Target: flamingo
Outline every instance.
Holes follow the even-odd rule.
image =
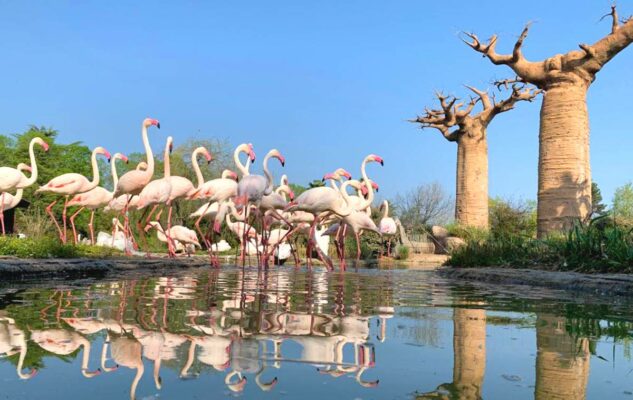
[[[111,351],[112,357],[117,364],[132,369],[136,369],[137,371],[130,387],[130,400],[136,400],[136,390],[139,382],[144,373],[144,366],[142,358],[142,345],[137,339],[124,336],[115,337],[111,342],[109,333],[106,340],[111,343]]]
[[[99,368],[94,371],[89,371],[88,368],[91,346],[91,342],[83,336],[75,332],[71,332],[61,329],[50,329],[48,330],[33,330],[31,333],[31,340],[38,344],[41,348],[52,353],[62,355],[68,355],[76,351],[79,347],[83,347],[83,353],[81,367],[81,372],[84,377],[91,378],[97,376],[102,372]]]
[[[37,165],[34,153],[34,145],[37,144],[41,146],[47,152],[50,146],[42,139],[37,136],[30,141],[29,147],[30,165],[32,169],[32,173],[30,178],[27,178],[19,169],[8,167],[0,167],[0,192],[5,192],[30,186],[36,182],[38,175]]]
[[[387,200],[384,200],[381,206],[381,210],[383,211],[383,215],[379,223],[379,229],[380,233],[384,236],[388,236],[387,252],[387,256],[390,256],[391,242],[393,237],[397,231],[397,227],[394,219],[389,216],[389,204]]]
[[[49,182],[37,189],[35,193],[49,192],[65,196],[65,199],[62,216],[64,229],[63,232],[52,212],[52,207],[57,203],[57,199],[47,206],[46,211],[54,222],[58,230],[62,242],[66,244],[66,212],[68,204],[68,200],[69,196],[87,192],[95,188],[99,183],[99,170],[96,158],[98,154],[102,154],[107,158],[109,163],[111,157],[109,152],[102,147],[97,147],[92,151],[91,161],[93,176],[91,181],[82,175],[77,173],[69,173],[63,174],[52,179]]]
[[[38,171],[34,151],[35,144],[40,145],[47,153],[49,146],[43,139],[36,137],[29,142],[29,149],[30,165],[32,169],[31,175],[28,179],[19,168],[4,167],[0,167],[0,192],[2,192],[0,203],[0,214],[4,214],[4,208],[6,192],[9,191],[26,188],[36,182],[38,175]],[[4,233],[4,224],[3,226],[3,235]]]
[[[259,208],[263,197],[270,195],[273,191],[273,178],[268,168],[268,162],[271,158],[275,158],[279,160],[282,166],[285,166],[285,159],[277,149],[272,149],[266,155],[263,162],[264,176],[260,175],[245,175],[238,184],[236,204],[245,205],[245,219],[248,223],[248,215],[249,213],[248,204],[252,204]],[[264,222],[261,227],[264,227]],[[246,241],[242,243],[245,245]]]
[[[171,150],[171,137],[168,136],[164,153],[164,177],[150,182],[141,190],[137,207],[138,211],[149,206],[153,206],[147,215],[148,208],[139,219],[137,223],[137,227],[141,236],[143,236],[141,221],[147,216],[146,225],[147,225],[157,207],[161,204],[171,205],[170,198],[172,189],[170,176],[170,171],[169,154]],[[168,234],[168,251],[170,256],[176,256],[172,244]]]
[[[185,249],[189,245],[201,247],[195,231],[180,225],[175,225],[166,231],[162,227],[159,221],[150,221],[145,228],[146,232],[153,228],[157,229],[157,236],[160,241],[168,243],[168,247],[171,241],[175,240],[185,245]],[[187,251],[189,255],[189,251]]]
[[[2,235],[5,235],[4,212],[11,209],[15,208],[19,204],[22,199],[23,193],[24,188],[20,188],[16,190],[15,196],[9,193],[2,193],[0,200],[1,204],[0,209],[0,223],[2,230]],[[17,167],[17,171],[27,171],[31,172],[32,170],[30,166],[21,162]]]
[[[0,358],[5,357],[10,357],[19,352],[18,361],[16,367],[16,372],[19,378],[23,380],[27,380],[33,378],[37,373],[37,369],[33,368],[29,373],[23,373],[23,366],[28,351],[25,332],[17,327],[14,320],[8,317],[0,317]]]
[[[365,210],[370,206],[374,199],[374,192],[372,184],[366,173],[366,165],[370,162],[377,162],[384,166],[384,160],[380,157],[370,153],[363,161],[361,165],[361,172],[363,181],[362,184],[367,190],[367,198],[352,206],[353,211],[345,216],[341,216],[341,221],[343,225],[351,228],[356,238],[357,252],[356,260],[360,260],[360,239],[359,237],[361,230],[369,230],[374,231],[380,234],[380,232],[373,221]],[[337,234],[337,240],[339,244],[343,244],[340,251],[341,263],[341,268],[344,269],[344,241],[346,230],[345,228]],[[340,190],[349,200],[349,197],[346,192],[348,186],[353,185],[357,190],[360,189],[361,182],[357,181],[347,181],[342,186]],[[329,229],[323,234],[333,234],[334,226]]]
[[[87,192],[76,195],[67,203],[67,206],[80,206],[79,210],[74,213],[70,218],[75,243],[77,243],[77,235],[74,220],[85,207],[91,210],[91,214],[90,221],[88,225],[90,232],[91,242],[94,246],[95,242],[93,224],[94,216],[96,209],[106,206],[113,200],[114,189],[117,186],[118,178],[116,167],[116,160],[118,159],[127,163],[128,159],[126,156],[120,153],[115,153],[111,162],[111,173],[113,181],[113,191],[108,191],[107,189],[98,186]]]
[[[155,119],[147,118],[143,120],[141,133],[147,160],[147,168],[143,170],[136,169],[128,172],[121,176],[117,184],[113,197],[116,198],[123,194],[132,195],[138,195],[141,191],[150,181],[154,172],[154,160],[152,150],[148,138],[148,127],[155,126],[160,130],[160,122]],[[126,235],[131,236],[127,211],[132,197],[128,197],[128,204],[124,207],[123,212],[125,220],[124,223],[125,228],[124,231]]]
[[[200,189],[204,182],[204,179],[197,160],[197,157],[200,153],[204,155],[208,163],[212,162],[212,157],[208,150],[202,146],[195,149],[192,153],[191,158],[192,166],[196,174],[197,180],[197,186],[195,187],[189,179],[179,176],[170,176],[169,178],[171,186],[171,190],[168,202],[169,206],[168,217],[168,231],[171,226],[172,207],[174,201],[183,198],[191,199],[194,194]],[[165,153],[165,164],[166,168],[170,168],[170,155],[173,145],[173,140],[171,136],[167,138],[170,151]]]

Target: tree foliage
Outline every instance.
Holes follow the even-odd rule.
[[[423,184],[403,194],[398,194],[391,203],[394,209],[393,212],[400,220],[404,228],[412,232],[422,232],[429,225],[439,225],[448,223],[452,216],[454,204],[453,199],[445,190],[439,182],[434,182],[429,184]]]
[[[633,222],[633,183],[630,182],[616,189],[613,199],[613,216],[617,222],[628,223]]]
[[[490,233],[493,238],[522,237],[531,238],[536,236],[536,202],[532,201],[514,201],[497,197],[489,200],[489,213]]]

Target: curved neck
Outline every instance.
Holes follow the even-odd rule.
[[[374,198],[374,193],[373,188],[369,179],[366,172],[366,165],[368,161],[365,157],[361,166],[361,173],[363,178],[363,182],[368,190],[368,194],[367,199],[361,202],[361,205],[359,206],[359,210],[363,210],[370,206],[373,202]]]
[[[170,142],[168,139],[164,152],[164,177],[169,179],[170,175]]]
[[[33,375],[33,373],[29,374],[24,374],[22,371],[27,351],[26,343],[24,343],[24,345],[20,347],[20,353],[18,363],[16,368],[17,374],[19,378],[25,380],[31,378]]]
[[[273,177],[268,168],[268,162],[271,157],[271,153],[270,153],[265,156],[265,157],[263,161],[263,166],[264,174],[267,180],[267,185],[266,192],[270,194],[273,190]]]
[[[144,366],[142,362],[143,361],[141,361],[138,367],[137,372],[132,383],[130,390],[130,398],[131,400],[135,400],[136,399],[136,395],[135,395],[138,384],[144,372]]]
[[[187,360],[180,373],[180,378],[188,376],[189,370],[193,364],[195,356],[195,350],[196,346],[195,341],[191,339],[188,353]]]
[[[159,354],[154,361],[154,365],[153,374],[154,379],[156,388],[159,390],[161,389],[161,383],[160,372],[161,362],[162,360]]]
[[[99,374],[97,373],[88,371],[88,366],[90,354],[91,346],[90,342],[86,338],[81,338],[81,343],[83,346],[83,354],[82,358],[81,371],[83,375],[87,378],[91,378]]]
[[[205,149],[202,147],[200,147],[193,151],[191,158],[192,164],[192,166],[196,175],[198,184],[197,183],[197,188],[200,188],[204,183],[204,178],[197,160],[198,154],[202,153]]]
[[[353,182],[352,180],[348,180],[341,185],[340,192],[345,202],[345,207],[349,209],[350,203],[350,198],[347,189]]]
[[[247,153],[245,149],[241,146],[235,150],[234,155],[234,162],[238,170],[242,175],[242,176],[246,176],[249,175],[249,168],[243,164],[242,163],[239,157],[241,153]],[[247,160],[247,165],[250,165],[248,161]]]
[[[91,186],[94,188],[95,187],[99,184],[100,179],[99,175],[99,170],[97,162],[97,155],[96,151],[92,151],[91,161],[93,177],[93,178],[91,182]]]
[[[154,159],[151,147],[148,138],[148,133],[147,128],[143,123],[142,128],[142,138],[144,146],[146,152],[147,162],[147,168],[145,171],[147,175],[151,178],[154,172]]]
[[[23,196],[23,189],[21,188],[19,189],[17,189],[15,194],[12,199],[11,203],[7,206],[5,206],[5,209],[10,209],[16,207],[20,202]]]
[[[36,182],[38,175],[38,170],[34,152],[35,139],[32,139],[29,145],[29,151],[30,165],[32,169],[32,172],[30,178],[28,178],[25,187],[33,184]]]
[[[338,190],[340,189],[336,182],[338,180],[334,179],[330,179],[330,185],[333,189]],[[339,177],[338,181],[340,182],[341,180]]]
[[[111,192],[113,196],[118,183],[118,176],[116,167],[116,163],[117,157],[113,157],[111,161],[111,172],[113,183],[113,188]]]

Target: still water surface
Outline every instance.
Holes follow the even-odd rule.
[[[282,268],[265,271],[225,267],[220,270],[197,270],[161,276],[137,274],[108,279],[0,285],[0,399],[130,399],[286,398],[291,399],[582,399],[586,398],[633,399],[633,362],[630,357],[633,333],[633,308],[628,300],[521,287],[486,286],[454,282],[437,277],[433,272],[398,270],[363,270],[343,274]]]

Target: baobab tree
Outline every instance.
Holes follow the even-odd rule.
[[[412,121],[421,124],[421,128],[434,128],[440,131],[448,141],[457,143],[456,189],[455,216],[456,221],[462,225],[488,229],[488,162],[487,127],[496,115],[514,108],[515,104],[520,101],[532,101],[540,91],[510,80],[501,82],[497,82],[498,87],[504,86],[512,88],[510,95],[505,99],[498,101],[486,91],[467,86],[475,95],[471,97],[467,104],[458,101],[456,97],[436,93],[440,105],[439,109],[425,109],[425,114]],[[477,114],[472,114],[477,102],[481,102],[481,111]]]
[[[469,46],[486,57],[495,65],[505,65],[511,68],[522,81],[532,84],[545,91],[540,114],[538,195],[538,234],[540,238],[550,232],[566,229],[576,220],[585,220],[591,211],[591,176],[589,150],[589,126],[586,99],[587,90],[605,64],[633,41],[633,19],[619,20],[616,7],[612,5],[611,12],[603,17],[610,16],[612,21],[611,33],[592,44],[579,44],[580,50],[573,50],[563,54],[557,54],[542,61],[529,61],[523,56],[522,45],[528,34],[530,23],[526,25],[515,44],[511,54],[499,54],[495,51],[498,36],[494,35],[484,44],[474,33],[466,33],[464,40]]]

